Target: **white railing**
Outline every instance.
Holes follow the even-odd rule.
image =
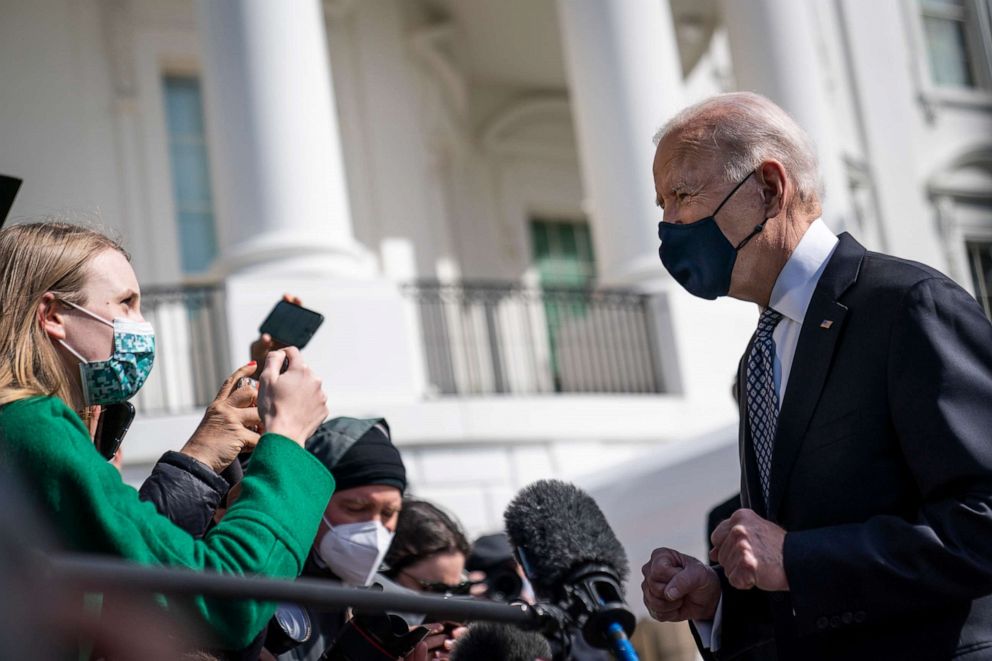
[[[184,413],[203,407],[211,401],[228,373],[227,326],[224,314],[224,290],[218,286],[148,288],[142,294],[142,314],[155,327],[157,344],[155,366],[149,379],[133,402],[139,411],[149,413]]]

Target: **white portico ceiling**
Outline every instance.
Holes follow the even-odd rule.
[[[475,82],[549,89],[563,89],[567,84],[556,0],[425,0],[425,4],[452,18],[461,34],[467,75]],[[669,1],[684,75],[689,73],[706,50],[719,19],[717,0],[654,0],[660,2]],[[606,2],[631,0],[601,0]]]
[[[468,77],[475,83],[519,86],[528,88],[561,89],[566,88],[566,80],[560,31],[555,0],[430,0],[428,4],[442,11],[453,19],[462,37]]]

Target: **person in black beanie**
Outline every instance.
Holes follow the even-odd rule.
[[[304,577],[329,579],[357,586],[368,585],[381,564],[395,533],[407,483],[405,467],[398,449],[392,444],[389,425],[383,418],[361,419],[341,417],[324,422],[307,441],[305,447],[326,466],[335,478],[335,490],[329,501],[302,573]],[[162,461],[149,481],[156,486],[151,491],[143,488],[142,497],[192,535],[202,537],[210,526],[218,522],[240,494],[240,484],[216,473],[195,461],[170,463]],[[346,612],[311,611],[292,604],[281,604],[267,631],[263,630],[251,645],[241,650],[210,650],[211,654],[224,661],[251,661],[276,658],[285,661],[316,661],[331,644],[346,621]],[[309,640],[296,644],[308,631]]]
[[[334,476],[336,487],[327,507],[302,575],[311,578],[326,578],[357,586],[366,586],[372,581],[392,541],[407,484],[405,468],[398,449],[392,443],[388,423],[382,418],[360,419],[342,417],[326,421],[306,443],[306,449],[322,462]],[[312,632],[308,640],[276,658],[286,661],[316,661],[331,644],[346,621],[346,612],[309,611]]]
[[[368,586],[385,555],[395,532],[406,484],[405,468],[399,452],[391,442],[387,423],[382,419],[336,418],[322,425],[306,444],[306,448],[334,474],[336,487],[316,537],[311,557],[317,565],[330,570],[342,581],[354,586]]]

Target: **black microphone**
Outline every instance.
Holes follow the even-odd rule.
[[[451,655],[451,661],[525,661],[550,660],[553,655],[549,644],[540,634],[524,631],[512,626],[485,622],[477,622],[470,625],[467,632],[457,640]]]
[[[516,550],[517,556],[539,599],[552,602],[561,608],[581,631],[586,641],[594,647],[611,650],[619,659],[638,659],[628,639],[635,627],[636,618],[624,603],[623,583],[630,572],[625,552],[595,500],[573,485],[555,480],[542,480],[525,488],[511,502],[504,515],[506,530]]]

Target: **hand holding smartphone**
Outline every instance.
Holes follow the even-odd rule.
[[[323,322],[323,315],[289,300],[284,300],[278,302],[259,328],[261,334],[268,335],[283,347],[292,346],[302,349],[310,340]]]

